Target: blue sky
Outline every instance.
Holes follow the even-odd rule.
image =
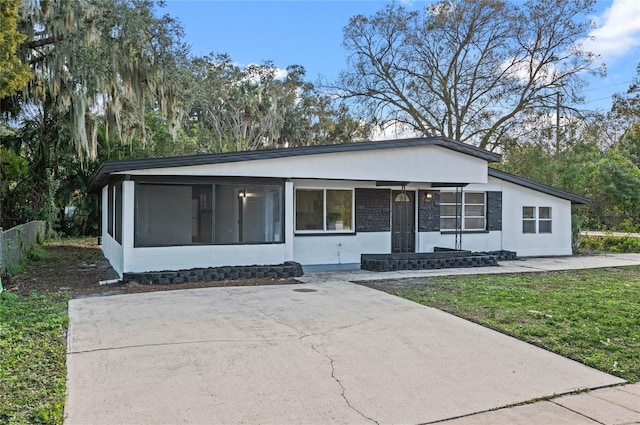
[[[314,1],[306,0],[273,1],[167,0],[166,5],[160,12],[168,14],[182,22],[186,35],[186,42],[190,44],[194,55],[202,55],[210,53],[228,53],[234,62],[242,66],[270,59],[279,69],[294,64],[303,65],[307,71],[307,80],[314,82],[321,76],[332,80],[346,65],[346,52],[342,46],[342,30],[352,16],[359,14],[369,16],[382,9],[387,2],[382,0],[341,1],[337,0]],[[636,73],[636,67],[640,61],[640,0],[597,0],[595,18],[598,27],[593,34],[597,39],[589,45],[592,51],[600,54],[608,69],[607,78],[592,80],[584,93],[589,103],[588,109],[609,109],[611,104],[610,98],[613,93],[626,90]],[[421,8],[430,2],[414,0],[402,2],[408,7]]]

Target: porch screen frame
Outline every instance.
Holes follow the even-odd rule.
[[[225,179],[215,178],[181,177],[169,178],[162,176],[145,176],[135,178],[134,205],[134,248],[141,248],[184,246],[256,245],[285,244],[285,210],[284,179],[245,179],[231,178]],[[210,213],[211,217],[211,238],[203,242],[194,242],[195,235],[190,234],[191,242],[184,240],[179,240],[175,242],[169,241],[165,243],[149,243],[141,242],[139,233],[141,222],[140,214],[141,204],[139,187],[143,185],[161,185],[191,187],[190,224],[191,232],[197,217],[193,216],[195,201],[193,187],[211,187]],[[272,229],[265,225],[264,232],[275,240],[251,241],[243,241],[239,234],[233,240],[219,241],[215,234],[216,228],[216,210],[215,191],[217,186],[224,186],[231,187],[234,192],[232,197],[226,201],[231,211],[230,217],[242,210],[239,205],[244,201],[239,195],[239,189],[245,190],[249,187],[270,187],[278,191],[277,204],[265,202],[264,208],[271,206],[273,211],[262,211],[262,216],[276,221]],[[171,205],[171,198],[167,202],[167,208],[175,208],[177,205]],[[240,228],[234,228],[232,232],[239,232]],[[198,235],[198,239],[202,239],[202,235]],[[186,227],[185,223],[180,222]],[[202,193],[201,189],[198,194]]]

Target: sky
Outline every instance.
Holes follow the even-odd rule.
[[[315,83],[321,77],[330,80],[335,79],[341,70],[345,69],[347,53],[342,46],[342,32],[351,17],[360,14],[370,17],[389,2],[382,0],[337,1],[293,0],[283,1],[263,0],[259,1],[237,0],[166,0],[166,6],[159,11],[178,19],[185,29],[185,42],[191,46],[191,54],[200,56],[210,53],[227,53],[235,63],[241,66],[271,60],[280,70],[294,64],[305,66],[307,80]],[[588,48],[599,55],[607,67],[607,76],[603,78],[588,78],[589,86],[585,88],[583,94],[587,101],[586,109],[606,111],[610,109],[612,94],[626,91],[636,73],[636,67],[640,61],[640,0],[597,0],[593,19],[598,26],[591,35],[596,37],[595,41],[586,41]],[[403,0],[403,4],[409,8],[422,8],[431,2],[424,0]]]

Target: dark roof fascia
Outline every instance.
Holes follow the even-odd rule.
[[[223,153],[133,160],[108,161],[101,164],[90,180],[89,191],[96,191],[111,181],[111,174],[121,172],[146,169],[169,168],[188,166],[205,165],[300,156],[309,155],[409,147],[416,146],[438,146],[479,158],[491,162],[498,162],[502,156],[470,145],[442,137],[432,137],[430,138],[418,138],[378,141],[357,142],[338,144],[309,146]]]
[[[522,177],[489,167],[488,170],[488,175],[511,183],[547,194],[570,201],[573,204],[586,204],[591,201],[587,198],[583,197],[542,184]]]

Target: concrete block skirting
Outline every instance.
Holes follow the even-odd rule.
[[[302,266],[296,262],[285,262],[284,264],[274,265],[235,266],[204,268],[198,268],[186,270],[133,273],[123,273],[123,280],[125,283],[133,281],[143,284],[168,284],[192,282],[263,278],[284,279],[303,276]]]
[[[517,258],[517,253],[512,251],[502,250],[498,251],[477,252],[476,254],[489,255],[495,256],[498,261],[505,261],[516,260]]]
[[[497,266],[499,260],[516,259],[516,253],[508,251],[501,251],[477,253],[472,253],[468,251],[438,251],[433,253],[382,254],[363,254],[361,257],[361,269],[366,270],[379,272],[403,270],[414,270],[476,267]]]

